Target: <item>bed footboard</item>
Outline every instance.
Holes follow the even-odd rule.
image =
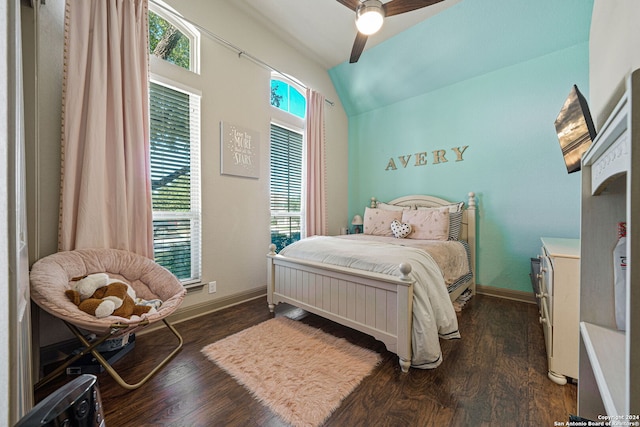
[[[370,335],[383,342],[388,350],[397,354],[402,371],[408,372],[411,361],[411,333],[413,293],[414,282],[409,276],[412,267],[408,264],[400,264],[401,277],[397,277],[308,261],[284,257],[275,253],[275,245],[270,245],[267,261],[267,295],[269,308],[272,313],[277,303],[284,302]]]

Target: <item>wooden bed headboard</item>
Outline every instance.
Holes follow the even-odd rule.
[[[474,192],[469,192],[466,204],[463,210],[462,221],[462,226],[460,240],[464,240],[468,242],[472,264],[472,270],[474,277],[474,282],[476,277],[476,201]],[[391,205],[415,208],[416,207],[440,207],[452,205],[460,202],[451,201],[436,197],[427,195],[409,195],[400,197],[384,203]],[[371,207],[376,208],[379,201],[375,197],[371,197]]]

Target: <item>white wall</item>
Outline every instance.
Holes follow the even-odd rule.
[[[269,153],[268,144],[270,118],[269,87],[270,71],[203,35],[201,43],[202,49],[201,76],[191,76],[190,85],[202,91],[202,177],[203,243],[202,282],[217,280],[217,294],[207,294],[206,289],[189,291],[181,310],[211,303],[218,299],[253,291],[266,285],[265,257],[270,242],[268,184]],[[347,221],[347,119],[326,70],[276,36],[271,31],[226,0],[192,0],[188,2],[174,0],[167,3],[191,20],[275,68],[296,78],[308,86],[322,93],[336,104],[326,108],[326,130],[327,134],[329,231],[336,234]],[[52,0],[41,6],[36,27],[36,41],[30,53],[37,69],[33,84],[37,87],[35,97],[37,123],[28,154],[30,215],[29,224],[32,241],[31,262],[56,251],[60,166],[60,123],[64,1]],[[220,175],[220,121],[230,122],[260,132],[260,179],[251,179]],[[62,327],[60,323],[55,331],[40,332],[42,346],[60,340],[54,335]],[[46,328],[51,328],[47,320],[39,323]]]
[[[10,363],[10,346],[9,333],[0,334],[0,346],[3,350],[0,355],[0,399],[6,404],[0,405],[0,424],[10,423],[10,399],[11,394],[10,385],[11,368]],[[8,74],[9,67],[5,66],[0,69],[0,99],[4,100],[0,105],[0,140],[8,141],[11,136],[8,128],[9,120],[9,108],[13,108],[9,94],[9,86],[10,80]],[[0,224],[5,230],[9,228],[8,205],[9,192],[8,187],[8,175],[4,172],[0,177]],[[5,233],[0,233],[0,276],[5,284],[9,281],[9,236]],[[2,314],[0,314],[0,328],[4,331],[8,331],[10,327],[9,316],[13,307],[11,296],[8,286],[3,286],[0,292],[0,299],[2,303]],[[10,2],[1,2],[0,7],[0,28],[3,28],[2,37],[8,39],[14,36],[9,28],[8,22]],[[5,171],[8,164],[8,143],[0,143],[0,164]],[[4,64],[8,65],[10,60],[9,53],[7,49],[8,43],[3,43],[0,47],[0,61]]]
[[[640,19],[640,3],[636,0],[595,0],[592,18],[590,36],[590,107],[597,129],[601,127],[623,93],[626,78],[634,70],[640,67],[640,27],[638,23]]]

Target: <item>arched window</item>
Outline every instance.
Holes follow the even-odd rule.
[[[156,0],[157,6],[150,2],[149,11],[149,52],[153,55],[181,67],[199,74],[199,60],[200,32],[187,22],[177,19],[176,16],[167,11],[172,9],[162,3]]]
[[[290,84],[280,79],[271,79],[271,105],[300,118],[304,119],[306,110],[306,98],[298,89]]]
[[[276,245],[278,251],[284,247],[304,237],[304,201],[305,197],[304,188],[304,157],[305,153],[304,140],[304,120],[306,109],[306,99],[302,92],[302,88],[298,89],[293,81],[286,81],[279,77],[271,79],[271,95],[272,117],[270,133],[270,201],[271,223],[270,227],[272,243]]]

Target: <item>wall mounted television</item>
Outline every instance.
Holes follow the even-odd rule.
[[[562,153],[568,173],[578,172],[581,168],[581,159],[582,155],[590,146],[596,135],[595,129],[586,99],[584,97],[578,89],[577,85],[574,85],[566,100],[555,121],[555,126]]]

